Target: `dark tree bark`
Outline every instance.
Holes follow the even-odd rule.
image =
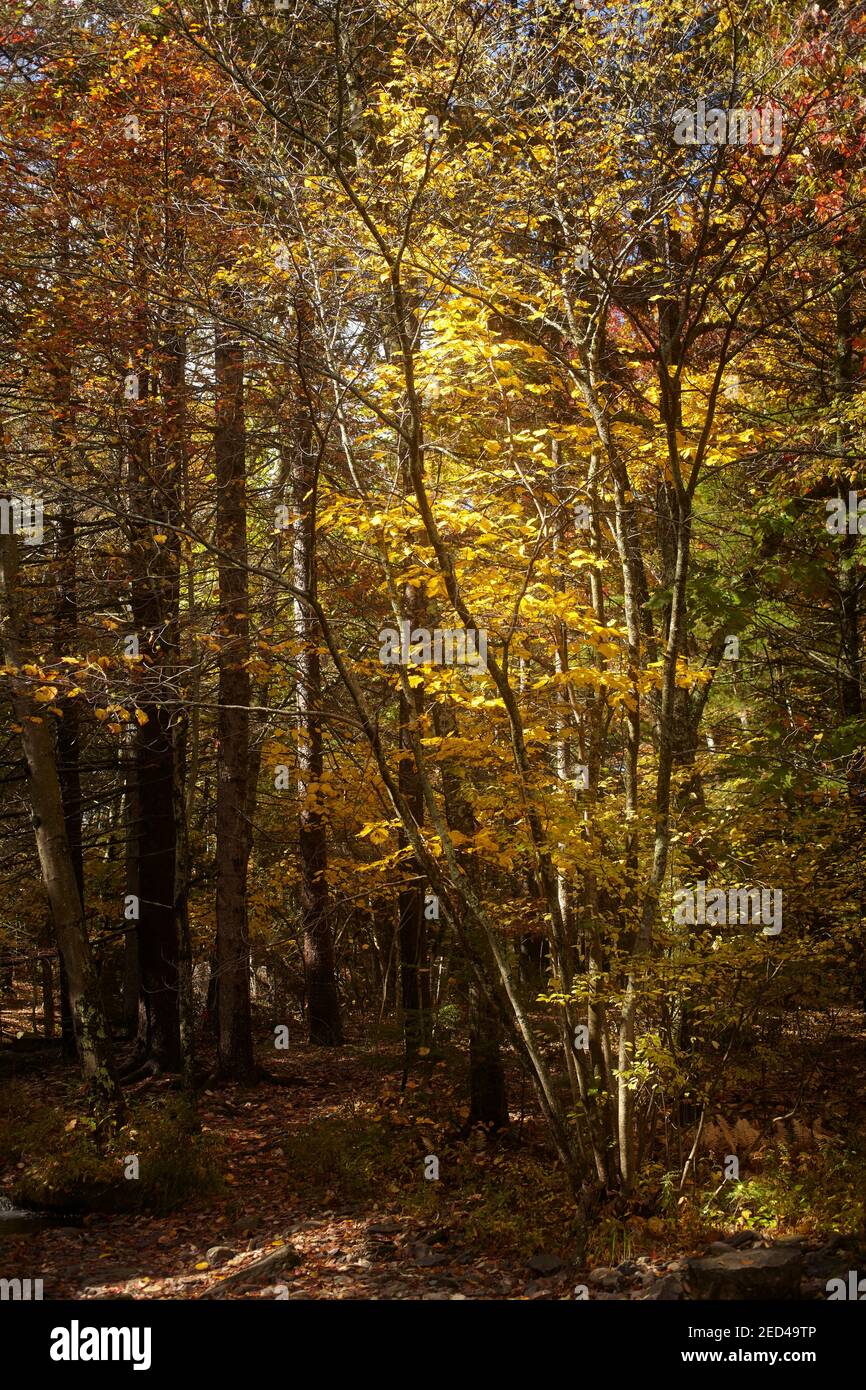
[[[299,844],[301,864],[301,913],[309,1040],[317,1045],[340,1045],[344,1040],[337,987],[333,937],[328,910],[326,825],[312,798],[323,771],[322,680],[317,626],[310,608],[299,598],[294,599],[294,624],[299,646],[296,686],[298,745]],[[307,377],[311,339],[308,307],[299,299],[295,305],[298,325],[298,369],[303,400],[292,472],[293,502],[295,517],[292,540],[293,582],[298,592],[315,600],[317,588],[316,528],[318,461],[313,424],[314,405]]]
[[[216,892],[218,1007],[218,1072],[224,1079],[247,1080],[254,1072],[250,999],[250,958],[247,911],[247,878],[251,839],[247,810],[250,747],[249,734],[249,601],[247,559],[246,446],[244,387],[244,346],[230,327],[219,322],[216,332],[216,425],[214,445],[217,498],[217,535],[219,590],[219,744],[217,774],[217,888]]]
[[[424,879],[414,858],[408,858],[404,866],[404,885],[399,894],[399,937],[401,994],[405,1050],[407,1063],[417,1054],[418,1047],[429,1045],[431,1024],[431,1001],[425,913],[425,888]],[[409,740],[409,727],[420,717],[422,710],[421,687],[414,689],[412,703],[400,692],[400,740],[399,789],[416,822],[422,825],[424,817],[423,794]],[[413,627],[416,597],[415,588],[408,588],[404,614]],[[401,849],[405,849],[408,842],[401,831],[399,839]]]
[[[856,562],[855,553],[859,537],[845,534],[841,543],[841,560],[838,573],[839,617],[839,689],[840,711],[844,719],[856,720],[863,716],[863,660],[861,646],[861,605],[866,571]],[[835,367],[835,388],[838,396],[847,401],[852,394],[855,375],[853,339],[854,335],[853,308],[854,278],[849,272],[837,293],[835,320],[836,340]],[[846,773],[849,798],[853,805],[866,814],[866,750],[861,748],[851,757]],[[857,490],[857,478],[847,475],[840,485],[839,494],[847,503],[849,492]],[[841,426],[837,433],[837,447],[842,458],[851,446]]]
[[[52,960],[48,957],[43,956],[40,962],[43,1009],[43,1030],[45,1038],[54,1038],[54,1021],[55,1017]]]
[[[493,1000],[472,981],[468,993],[470,1032],[469,1084],[470,1096],[470,1126],[480,1123],[493,1130],[507,1127],[509,1120],[505,1074],[501,1055],[502,1025]],[[442,783],[446,820],[450,830],[456,830],[468,837],[477,831],[477,823],[458,776],[445,762],[442,769]],[[434,726],[438,738],[457,731],[457,725],[450,711],[440,705],[434,711]]]
[[[61,321],[55,326],[60,343],[49,364],[52,386],[52,442],[60,493],[57,521],[55,629],[58,655],[73,655],[78,649],[78,612],[73,453],[75,418],[72,397],[72,351],[67,324]],[[66,701],[63,720],[58,721],[56,736],[57,758],[62,800],[73,868],[84,910],[85,894],[82,837],[82,804],[79,754],[80,742],[80,712],[77,700]],[[75,1036],[65,967],[61,960],[60,983],[62,1055],[67,1061],[75,1057]],[[59,230],[58,283],[63,284],[68,273],[69,251],[68,225],[64,222]]]
[[[179,575],[176,523],[180,477],[163,439],[152,450],[146,415],[149,383],[141,361],[138,366],[138,400],[129,406],[129,475],[132,523],[130,539],[131,606],[142,659],[139,706],[146,719],[136,736],[136,773],[138,797],[140,913],[138,925],[139,962],[146,1031],[139,1039],[139,1059],[158,1069],[177,1070],[180,1063],[178,948],[175,915],[176,827],[174,811],[174,744],[169,703],[172,671],[176,664]]]
[[[470,988],[470,1052],[469,1071],[470,1093],[470,1125],[481,1124],[495,1130],[507,1127],[509,1120],[505,1076],[501,1053],[501,1024],[496,1010],[474,984]]]
[[[144,1014],[139,963],[138,923],[128,922],[123,945],[123,993],[122,1026],[127,1038],[136,1038],[140,1024],[142,1033],[146,1032],[146,1019],[139,1016]],[[136,769],[133,761],[127,764],[124,800],[125,835],[125,896],[140,898],[139,867],[140,859],[138,842],[140,819]]]

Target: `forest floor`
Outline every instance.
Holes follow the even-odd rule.
[[[399,1044],[358,1043],[327,1051],[302,1045],[277,1053],[271,1044],[266,1080],[253,1087],[204,1087],[197,1108],[214,1171],[212,1180],[169,1212],[142,1210],[91,1211],[76,1217],[74,1225],[51,1225],[0,1238],[0,1276],[43,1278],[45,1298],[441,1299],[574,1299],[577,1285],[589,1279],[592,1298],[676,1297],[661,1291],[713,1237],[761,1248],[797,1239],[781,1230],[763,1231],[753,1218],[747,1234],[709,1228],[686,1237],[674,1224],[635,1212],[610,1226],[588,1262],[577,1262],[569,1199],[518,1073],[511,1077],[512,1125],[508,1134],[493,1142],[477,1131],[466,1134],[464,1058],[425,1059],[404,1089]],[[75,1073],[47,1049],[13,1079],[32,1108],[62,1118],[64,1131],[73,1126],[80,1096]],[[130,1086],[128,1097],[135,1113],[158,1107],[177,1092],[170,1078]],[[801,1249],[822,1273],[832,1231],[814,1228],[804,1231]],[[13,1193],[31,1155],[4,1156],[0,1146],[0,1193]],[[439,1160],[440,1180],[425,1179],[431,1155]],[[447,1125],[429,1116],[451,1115]]]

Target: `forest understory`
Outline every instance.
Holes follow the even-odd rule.
[[[642,1191],[601,1220],[585,1250],[570,1214],[567,1183],[551,1169],[539,1110],[517,1068],[509,1068],[508,1088],[521,1102],[503,1133],[467,1127],[465,1051],[453,1043],[404,1079],[400,1035],[361,1039],[327,1055],[304,1043],[274,1054],[271,1031],[258,1024],[255,1041],[267,1075],[256,1085],[204,1088],[198,1095],[193,1133],[206,1151],[186,1171],[174,1145],[185,1131],[176,1079],[142,1080],[126,1093],[134,1116],[170,1115],[164,1139],[181,1170],[174,1197],[161,1190],[172,1211],[143,1211],[118,1155],[95,1173],[79,1148],[60,1156],[80,1117],[81,1090],[60,1063],[59,1046],[27,1033],[33,1001],[15,1007],[7,995],[2,1015],[7,1042],[0,1049],[0,1077],[8,1086],[0,1110],[0,1192],[10,1193],[21,1216],[15,1234],[6,1235],[0,1210],[0,1260],[7,1278],[40,1274],[51,1299],[298,1299],[469,1300],[678,1299],[710,1296],[688,1282],[689,1260],[739,1250],[779,1249],[804,1256],[783,1297],[826,1299],[828,1281],[866,1260],[866,1160],[856,1149],[866,1121],[866,1023],[851,1009],[835,1020],[831,1063],[819,1062],[807,1081],[821,1103],[804,1105],[803,1072],[794,1055],[817,1036],[819,1021],[783,1041],[778,1063],[756,1083],[751,1063],[743,1066],[742,1086],[720,1094],[711,1133],[748,1151],[734,1201],[718,1203],[716,1166],[704,1152],[683,1194],[665,1194],[653,1178],[671,1162],[660,1154]],[[712,1297],[756,1298],[748,1270],[735,1272]],[[424,1159],[433,1152],[440,1160],[440,1179],[425,1181]],[[216,1054],[201,1050],[205,1070]]]
[[[26,1299],[33,1276],[52,1298],[570,1299],[673,1302],[866,1300],[866,12],[860,0],[586,0],[8,0],[0,25],[0,1298]]]

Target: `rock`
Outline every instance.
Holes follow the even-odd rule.
[[[687,1262],[686,1280],[690,1296],[697,1300],[750,1300],[797,1297],[803,1272],[803,1257],[799,1250],[769,1249],[735,1250],[716,1256],[692,1259]]]
[[[837,1233],[830,1237],[820,1248],[822,1252],[829,1255],[837,1251],[844,1246],[849,1238],[843,1234]]]
[[[773,1246],[780,1248],[790,1248],[803,1249],[804,1238],[796,1235],[790,1235],[774,1239]]]
[[[826,1298],[826,1287],[827,1281],[820,1278],[805,1278],[801,1285],[801,1298],[805,1300],[821,1298]]]
[[[621,1276],[615,1271],[613,1271],[604,1277],[600,1282],[599,1287],[607,1292],[617,1291],[621,1283]]]
[[[543,1277],[547,1277],[562,1271],[563,1265],[561,1258],[547,1252],[542,1251],[532,1256],[528,1263],[529,1270]]]
[[[725,1241],[715,1241],[709,1245],[704,1253],[707,1256],[714,1256],[724,1254],[734,1248],[731,1244]]]
[[[613,1272],[609,1267],[598,1267],[590,1271],[587,1277],[588,1283],[592,1285],[602,1285],[604,1280]]]
[[[850,1266],[848,1258],[844,1254],[834,1253],[832,1247],[826,1245],[817,1251],[806,1253],[804,1260],[804,1273],[811,1279],[819,1279],[825,1282],[831,1278],[845,1277]]]
[[[412,1249],[414,1261],[417,1266],[425,1268],[448,1262],[449,1257],[446,1253],[439,1251],[435,1251],[423,1245],[415,1245]]]
[[[678,1301],[682,1296],[683,1287],[681,1279],[676,1274],[669,1274],[654,1281],[651,1287],[641,1296],[641,1300],[658,1301]]]
[[[225,1263],[229,1260],[234,1258],[237,1253],[233,1248],[227,1246],[215,1245],[207,1250],[206,1255],[209,1264],[213,1266],[217,1266]]]
[[[381,1235],[385,1236],[399,1233],[402,1229],[398,1222],[391,1220],[386,1220],[379,1222],[374,1222],[367,1226],[367,1232],[371,1235]]]

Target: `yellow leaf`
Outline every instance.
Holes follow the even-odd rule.
[[[52,686],[41,686],[35,693],[34,698],[36,702],[45,703],[52,701],[56,698],[58,691],[56,687]]]

